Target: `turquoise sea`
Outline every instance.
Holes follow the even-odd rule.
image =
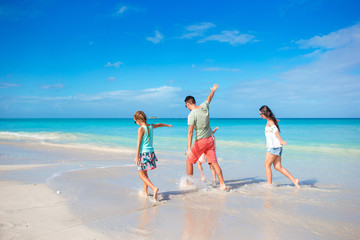
[[[4,139],[21,140],[27,140],[47,142],[63,144],[85,144],[115,148],[119,147],[126,148],[134,148],[136,145],[137,126],[132,119],[0,119],[0,137]],[[280,119],[281,136],[293,146],[328,147],[342,149],[360,149],[360,119]],[[264,130],[264,126],[267,122],[262,119],[211,119],[211,127],[214,128],[218,126],[221,129],[216,133],[216,137],[225,148],[232,146],[245,146],[250,147],[258,144],[265,145]],[[185,150],[186,146],[187,130],[187,119],[174,119],[162,118],[160,119],[150,119],[148,123],[163,123],[172,124],[174,128],[162,128],[155,131],[155,146],[156,150],[181,152]]]
[[[33,142],[52,144],[73,147],[80,147],[84,149],[95,149],[106,152],[125,150],[129,152],[135,151],[138,126],[130,119],[0,119],[0,140],[14,142]],[[282,138],[289,143],[284,149],[283,161],[291,163],[301,172],[305,164],[319,167],[320,172],[324,170],[323,163],[331,171],[336,172],[336,169],[344,164],[354,164],[354,168],[360,165],[360,119],[290,119],[284,118],[279,121]],[[265,153],[265,143],[264,128],[266,121],[262,119],[217,119],[211,119],[211,128],[221,127],[216,133],[217,155],[224,168],[232,169],[232,163],[239,164],[243,166],[239,171],[255,173],[262,172],[262,166]],[[160,119],[150,119],[148,123],[163,123],[172,124],[174,128],[157,128],[154,133],[154,147],[158,157],[169,159],[175,159],[179,161],[185,161],[184,155],[187,143],[187,119],[158,118]],[[113,165],[104,161],[97,164]],[[310,173],[309,177],[317,175]],[[309,173],[306,169],[304,175]],[[131,158],[129,164],[133,163]]]
[[[17,141],[30,141],[60,144],[80,145],[91,148],[98,147],[109,149],[125,148],[131,150],[136,148],[137,126],[132,119],[0,119],[0,138],[4,140]],[[280,119],[281,137],[289,142],[287,148],[294,151],[298,150],[300,155],[311,152],[329,154],[333,152],[340,154],[353,153],[358,156],[360,149],[360,119]],[[264,152],[265,146],[264,128],[266,121],[261,119],[211,119],[211,128],[220,127],[216,134],[218,156],[226,160],[233,159],[233,154],[244,157],[252,153]],[[174,128],[160,128],[155,131],[154,150],[176,155],[186,151],[187,137],[187,119],[170,119],[164,118],[162,119],[150,119],[148,123],[163,123],[172,124]]]
[[[154,130],[154,149],[159,160],[157,169],[149,172],[150,178],[159,189],[163,204],[154,206],[145,198],[140,196],[142,185],[133,162],[135,153],[138,126],[130,119],[0,119],[0,165],[45,164],[42,168],[1,172],[0,179],[33,183],[44,183],[67,199],[74,213],[82,219],[85,224],[118,239],[238,239],[240,235],[247,239],[360,239],[360,188],[358,184],[360,167],[360,119],[280,119],[281,137],[289,143],[284,147],[281,164],[300,180],[300,189],[296,189],[288,179],[273,169],[273,187],[268,187],[263,164],[266,152],[264,130],[267,121],[260,119],[211,119],[211,128],[220,127],[215,135],[217,155],[229,192],[221,192],[209,182],[201,182],[199,172],[195,165],[193,182],[196,190],[185,190],[181,188],[186,175],[184,154],[187,146],[187,119],[151,118],[148,123],[163,123],[172,124],[173,128],[159,128]],[[203,166],[205,174],[210,180],[211,174],[207,166]],[[211,232],[205,226],[215,226]]]

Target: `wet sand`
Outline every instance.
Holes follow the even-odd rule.
[[[286,179],[274,173],[274,186],[268,186],[265,182],[265,175],[261,167],[258,172],[239,171],[244,168],[244,163],[222,163],[226,184],[231,188],[228,192],[219,191],[217,185],[202,182],[196,168],[192,188],[185,187],[185,162],[179,158],[170,158],[162,153],[158,154],[159,161],[157,169],[149,172],[150,179],[160,188],[159,203],[152,202],[150,197],[141,194],[142,184],[133,165],[133,155],[128,152],[107,152],[38,144],[14,143],[0,145],[1,154],[0,159],[0,238],[5,240],[10,239],[239,239],[360,239],[360,192],[358,187],[341,184],[335,184],[323,181],[327,177],[317,175],[317,178],[302,178],[301,188],[297,189]],[[204,165],[205,174],[210,178],[208,167]],[[346,177],[345,173],[340,173],[342,178]]]

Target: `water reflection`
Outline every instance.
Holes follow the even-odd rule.
[[[184,200],[184,213],[185,219],[184,230],[182,240],[205,239],[214,239],[220,224],[219,221],[223,214],[223,210],[226,200],[226,193],[205,192],[196,194],[198,196],[186,196]]]

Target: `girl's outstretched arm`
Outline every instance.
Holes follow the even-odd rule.
[[[219,128],[220,127],[216,127],[213,131],[213,134],[215,134],[215,133]]]
[[[143,136],[145,132],[144,128],[140,127],[139,127],[138,131],[138,135],[136,156],[134,161],[137,166],[139,165],[139,159],[140,151],[140,147],[142,139]]]
[[[280,145],[281,143],[284,147],[287,143],[287,141],[282,140],[282,139],[278,131],[276,132],[275,133],[275,134],[278,138],[280,142]]]
[[[167,124],[160,123],[156,124],[152,124],[152,125],[154,129],[160,127],[173,127],[173,125]]]

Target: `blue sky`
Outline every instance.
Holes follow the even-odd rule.
[[[0,117],[131,117],[136,110],[144,110],[149,116],[168,117],[187,117],[188,112],[183,101],[187,95],[193,95],[199,104],[206,99],[212,85],[217,82],[220,86],[211,105],[211,117],[258,117],[259,106],[266,104],[274,111],[277,117],[360,117],[360,1],[332,0],[225,1],[105,1],[15,0],[0,2]]]

